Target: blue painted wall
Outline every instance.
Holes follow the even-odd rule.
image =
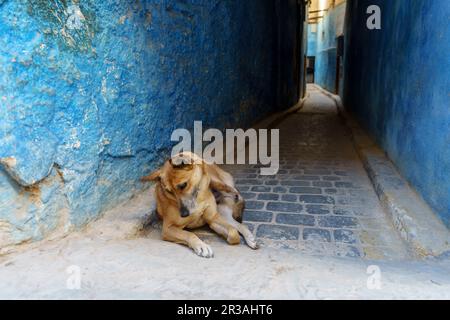
[[[139,177],[147,173],[169,154],[171,131],[176,128],[192,128],[194,120],[202,120],[205,127],[230,128],[247,126],[277,109],[290,107],[298,98],[298,78],[292,70],[297,58],[279,34],[295,34],[298,15],[286,14],[297,1],[146,0],[132,1],[58,0],[54,1],[24,0],[0,0],[0,245],[40,239],[53,230],[77,228],[96,218],[105,210],[128,198],[143,186],[138,181]],[[291,71],[287,74],[279,71],[280,60]]]
[[[277,90],[276,94],[277,98],[276,104],[280,106],[293,105],[297,103],[299,98],[303,96],[303,91],[307,88],[303,88],[302,82],[304,61],[304,55],[306,51],[306,44],[304,44],[304,34],[303,34],[305,18],[304,17],[305,8],[299,6],[297,0],[274,0],[275,9],[275,13],[278,18],[275,44],[276,48],[274,51],[277,52],[277,59],[275,69],[277,80]]]
[[[336,37],[343,34],[343,28],[344,24],[346,3],[344,2],[332,8],[324,14],[324,18],[319,20],[317,26],[317,30],[315,44],[316,48],[315,75],[315,83],[321,86],[331,92],[335,92],[336,82],[336,66],[337,44]],[[314,40],[310,40],[312,43]]]
[[[307,55],[310,56],[316,56],[317,52],[317,28],[313,33],[311,25],[308,25],[307,39],[308,39]]]
[[[346,24],[346,50],[344,102],[347,108],[354,112],[365,126],[382,146],[403,174],[450,228],[450,30],[449,26],[450,0],[411,0],[407,1],[353,0],[348,2],[348,13]],[[382,12],[382,30],[369,31],[366,27],[367,7],[373,4],[379,5]]]

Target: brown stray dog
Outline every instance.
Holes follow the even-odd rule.
[[[141,181],[156,181],[156,196],[158,216],[163,220],[162,237],[165,241],[170,241],[186,245],[193,249],[197,255],[208,258],[214,256],[211,247],[198,238],[194,233],[184,230],[196,228],[208,224],[210,228],[226,239],[230,245],[240,244],[240,232],[251,248],[256,249],[257,244],[252,234],[246,226],[235,220],[241,217],[244,205],[244,201],[234,186],[234,182],[232,176],[215,165],[209,164],[195,154],[188,152],[183,152],[166,161],[163,166],[147,176],[143,177]],[[213,194],[213,189],[216,194],[217,200]]]

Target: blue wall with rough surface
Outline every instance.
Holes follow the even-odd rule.
[[[450,0],[411,0],[407,1],[353,0],[348,2],[348,13],[346,24],[346,50],[344,102],[345,106],[355,113],[361,121],[383,147],[402,173],[450,228],[450,29],[449,25],[450,9]],[[371,4],[379,5],[382,13],[382,30],[371,30],[366,29],[367,8]]]
[[[337,44],[336,37],[343,34],[343,28],[344,24],[346,3],[342,3],[334,7],[330,8],[328,12],[324,13],[323,12],[324,18],[319,20],[317,26],[316,41],[315,82],[322,87],[331,92],[335,92],[336,86],[336,66]]]
[[[308,29],[307,36],[308,41],[307,56],[316,56],[317,50],[317,28],[313,33],[311,25],[308,25]]]
[[[133,1],[58,0],[54,1],[24,0],[0,0],[0,245],[40,239],[53,230],[79,227],[96,218],[105,210],[128,198],[136,191],[144,187],[137,181],[170,153],[170,134],[174,128],[192,128],[194,120],[202,120],[205,127],[230,128],[247,126],[274,111],[298,100],[298,75],[291,71],[297,62],[290,44],[282,41],[281,34],[296,34],[296,15],[288,14],[296,1],[143,0]],[[278,71],[282,60],[284,72]]]

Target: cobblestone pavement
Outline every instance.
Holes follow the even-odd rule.
[[[351,141],[349,133],[337,114],[334,102],[313,87],[309,87],[309,97],[300,112],[290,115],[279,124],[280,134],[280,168],[276,176],[261,176],[258,165],[235,166],[227,167],[235,177],[237,186],[246,200],[245,222],[264,246],[294,249],[312,254],[329,255],[374,259],[403,259],[409,257],[409,252],[380,205],[374,190]]]

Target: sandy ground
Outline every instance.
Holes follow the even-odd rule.
[[[255,252],[244,245],[230,246],[216,236],[206,233],[202,236],[213,248],[216,257],[210,259],[200,258],[183,246],[161,241],[159,228],[149,227],[147,232],[138,232],[144,217],[148,216],[151,199],[148,191],[116,208],[84,231],[73,233],[62,239],[49,240],[20,248],[0,257],[0,298],[7,299],[47,298],[52,299],[318,299],[412,299],[416,298],[433,299],[450,299],[450,260],[444,258],[422,261],[372,261],[357,259],[307,255],[294,250],[263,247]]]

